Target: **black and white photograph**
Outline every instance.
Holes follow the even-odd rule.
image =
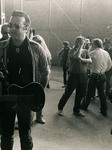
[[[112,150],[112,0],[0,0],[0,150]]]

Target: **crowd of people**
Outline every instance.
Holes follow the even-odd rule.
[[[112,74],[112,63],[111,58],[112,60],[112,54],[111,43],[109,38],[104,38],[104,42],[99,38],[94,38],[90,43],[90,39],[88,39],[82,36],[78,36],[77,38],[76,36],[74,47],[69,49],[68,56],[69,66],[67,72],[68,70],[69,75],[66,83],[65,91],[58,103],[58,111],[59,115],[63,115],[63,109],[66,103],[73,92],[75,89],[76,91],[74,105],[73,109],[73,113],[75,116],[86,117],[80,112],[81,108],[83,110],[87,110],[90,102],[93,97],[95,97],[96,93],[96,88],[98,92],[98,98],[99,96],[101,106],[100,107],[100,111],[102,115],[106,117],[107,115],[107,101],[106,101],[109,97],[109,93],[111,88],[110,81]],[[60,50],[59,53],[60,55]]]
[[[111,88],[110,81],[112,74],[112,53],[111,42],[109,38],[105,38],[103,42],[100,38],[95,38],[92,40],[82,36],[77,36],[74,43],[74,47],[70,47],[69,41],[63,41],[63,47],[57,54],[61,60],[63,69],[63,85],[62,87],[66,89],[63,94],[58,103],[58,114],[62,116],[64,107],[74,90],[76,91],[74,101],[73,114],[78,117],[85,117],[85,115],[80,111],[81,109],[86,111],[88,108],[92,97],[95,96],[96,90],[97,89],[100,102],[101,106],[100,107],[101,114],[106,117],[107,115],[107,100]],[[7,89],[11,84],[16,84],[22,87],[32,82],[38,82],[42,87],[44,91],[45,87],[50,88],[49,78],[51,71],[51,63],[52,57],[50,52],[46,44],[44,39],[39,35],[28,36],[29,31],[31,26],[31,21],[29,16],[25,12],[21,11],[13,11],[9,21],[10,22],[3,25],[1,31],[2,35],[2,39],[0,39],[0,78],[2,86],[1,93],[3,95],[7,95]],[[0,105],[0,116],[2,132],[1,139],[1,150],[11,150],[13,149],[15,122],[16,116],[18,120],[18,128],[21,146],[21,150],[32,150],[33,144],[31,133],[31,128],[33,119],[33,115],[32,111],[25,106],[18,111],[18,109],[15,111],[12,109],[14,102],[3,101]],[[43,118],[42,110],[36,112],[36,122],[38,123],[45,124],[45,120]]]

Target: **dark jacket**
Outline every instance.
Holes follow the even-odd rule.
[[[48,79],[48,75],[50,71],[49,65],[48,64],[46,55],[42,46],[39,44],[33,41],[28,38],[27,37],[28,47],[29,52],[30,50],[32,60],[33,76],[33,82],[40,82],[40,83],[44,88],[46,84]],[[5,48],[7,52],[9,44],[10,40],[10,37],[9,39],[4,41],[0,41],[0,58],[2,57],[4,53],[4,50]]]

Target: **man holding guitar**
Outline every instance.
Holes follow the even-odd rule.
[[[30,89],[28,85],[28,90],[26,84],[30,85],[32,81],[35,85],[35,83],[38,82],[38,76],[39,74],[40,85],[41,85],[43,89],[46,85],[48,78],[49,71],[49,67],[47,62],[47,58],[45,53],[42,47],[38,44],[33,41],[29,40],[28,36],[27,38],[27,33],[31,24],[30,18],[29,17],[25,12],[21,11],[14,11],[11,17],[9,22],[10,28],[10,32],[11,38],[5,43],[7,44],[2,44],[2,46],[7,47],[6,55],[7,67],[7,73],[8,71],[7,80],[9,85],[8,94],[13,94],[11,95],[18,94],[19,91],[21,96],[18,98],[17,105],[20,98],[21,101],[20,104],[15,106],[15,102],[13,101],[3,101],[1,102],[2,108],[2,127],[1,146],[1,150],[12,150],[13,148],[13,136],[14,132],[15,118],[16,114],[17,114],[19,129],[19,134],[21,145],[21,150],[32,150],[33,146],[32,138],[31,135],[32,113],[32,112],[27,106],[30,105],[29,100],[28,101],[29,104],[25,101],[26,105],[23,105],[25,99],[23,95],[33,95],[37,98],[38,96],[31,92],[32,91],[34,91],[33,86],[32,87],[31,85],[31,90]],[[20,86],[24,87],[22,91],[17,89]],[[17,84],[16,88],[13,89],[12,87],[16,85]],[[0,54],[1,56],[2,52],[1,50]],[[10,91],[11,87],[12,88],[11,93]],[[39,93],[39,97],[42,97],[40,95]],[[25,89],[25,93],[23,92]],[[38,93],[38,89],[36,92]],[[36,110],[40,110],[42,109],[38,109]],[[40,113],[41,115],[41,110]]]

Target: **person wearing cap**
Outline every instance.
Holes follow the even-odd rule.
[[[69,42],[67,41],[63,41],[63,48],[58,52],[58,56],[61,60],[62,61],[63,73],[63,80],[64,86],[61,87],[66,87],[67,82],[67,78],[68,64],[68,54],[70,49]]]
[[[59,115],[63,115],[63,109],[66,103],[73,92],[75,89],[76,91],[73,110],[73,114],[78,117],[84,117],[84,116],[80,111],[80,104],[82,99],[85,95],[87,82],[87,64],[90,63],[91,63],[91,58],[89,56],[89,52],[85,49],[83,49],[84,44],[85,40],[85,38],[81,36],[77,36],[75,40],[75,44],[71,50],[70,48],[69,55],[69,61],[70,59],[69,68],[69,74],[66,88],[64,93],[59,101],[58,106],[58,113]]]
[[[43,37],[38,34],[33,36],[32,35],[32,40],[33,40],[40,44],[43,48],[46,54],[47,58],[48,66],[49,66],[49,70],[48,81],[46,85],[47,88],[50,88],[50,79],[51,67],[51,63],[52,57],[49,49],[48,48],[46,43]],[[45,124],[45,121],[42,114],[42,109],[40,112],[36,112],[36,122],[41,124]]]
[[[110,80],[112,75],[112,66],[110,70],[106,72],[106,87],[105,91],[106,89],[105,93],[107,98],[108,98],[111,86],[110,84]],[[109,54],[111,58],[112,61],[112,50],[110,38],[104,38],[103,47],[104,45],[104,50],[106,50]]]

